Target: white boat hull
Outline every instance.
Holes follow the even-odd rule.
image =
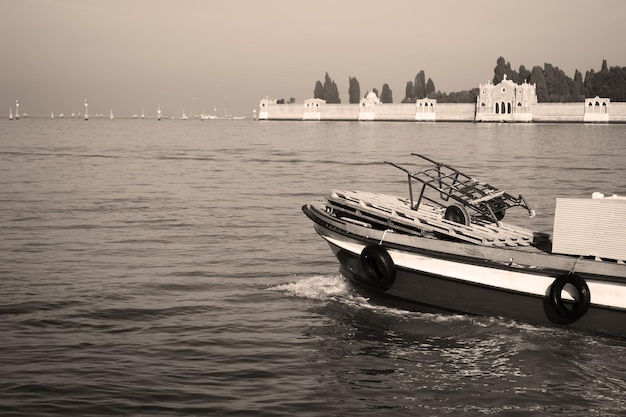
[[[358,285],[403,305],[411,305],[421,309],[503,317],[540,324],[556,325],[626,337],[626,265],[609,263],[520,249],[483,247],[467,243],[444,241],[371,228],[333,217],[324,210],[324,204],[306,205],[303,210],[314,222],[315,229],[328,243],[339,261],[342,274]],[[382,266],[384,280],[373,278],[363,259],[365,248],[379,245],[389,257],[393,270],[387,265]],[[581,282],[587,292],[587,306],[582,306],[578,299],[584,297],[566,284],[563,291],[552,289],[572,276]]]

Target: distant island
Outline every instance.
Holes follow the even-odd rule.
[[[535,84],[538,103],[555,103],[584,102],[586,98],[591,98],[597,96],[609,99],[613,102],[626,102],[626,67],[609,67],[606,60],[603,60],[600,71],[596,72],[592,69],[586,71],[584,78],[581,72],[576,68],[573,79],[569,77],[558,67],[546,62],[543,67],[535,66],[529,71],[523,64],[516,70],[512,69],[510,63],[500,56],[496,62],[492,83],[499,84],[505,77],[517,84]],[[436,90],[435,84],[431,78],[426,79],[425,73],[422,69],[417,74],[414,79],[407,81],[403,99],[400,103],[414,103],[418,100],[426,98],[435,100],[439,103],[475,103],[479,93],[478,88],[472,88],[467,90],[447,93]],[[326,72],[324,81],[316,81],[313,93],[313,98],[325,100],[326,104],[340,104],[341,100],[336,82]],[[356,77],[349,77],[348,103],[356,104],[370,92],[362,94],[359,83]],[[384,83],[380,92],[375,87],[372,91],[379,97],[381,103],[393,103],[393,94],[388,84]],[[285,99],[278,99],[276,103],[285,104]],[[295,99],[291,98],[287,103],[295,103]]]
[[[388,84],[383,84],[381,93],[376,88],[362,96],[358,80],[354,77],[349,77],[349,104],[342,104],[336,82],[326,72],[324,80],[315,82],[313,98],[305,99],[301,106],[295,105],[295,99],[291,98],[286,106],[284,99],[271,99],[267,97],[260,102],[259,120],[360,121],[402,121],[425,122],[443,121],[468,122],[626,123],[626,67],[609,67],[604,59],[600,72],[588,70],[583,80],[582,74],[576,69],[573,80],[557,67],[547,64],[542,68],[538,66],[529,71],[522,65],[517,71],[512,69],[510,63],[500,56],[494,69],[493,79],[472,89],[450,93],[438,92],[431,78],[426,79],[424,71],[420,71],[413,80],[407,82],[404,98],[394,105],[392,92]]]

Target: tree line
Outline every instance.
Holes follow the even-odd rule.
[[[493,84],[499,84],[505,77],[518,84],[524,83],[535,84],[538,102],[581,102],[588,98],[598,96],[620,102],[626,102],[626,67],[608,67],[607,61],[603,60],[600,72],[596,72],[592,69],[585,72],[585,78],[577,68],[572,79],[559,68],[546,62],[543,67],[535,66],[529,71],[523,64],[515,71],[503,57],[499,57],[494,68]],[[426,78],[425,72],[421,69],[412,80],[407,81],[404,94],[401,103],[413,103],[417,100],[425,98],[435,99],[441,103],[474,103],[478,94],[478,87],[466,90],[448,93],[436,90],[434,82],[431,78]],[[323,81],[316,81],[314,89],[314,98],[325,100],[328,104],[337,104],[341,103],[339,92],[336,82],[326,73]],[[348,99],[350,104],[358,104],[361,98],[367,97],[369,90],[362,95],[360,86],[356,77],[349,76]],[[377,88],[372,89],[382,103],[393,103],[393,94],[389,84],[384,83],[380,94]],[[291,98],[288,102],[292,103],[296,100]],[[285,101],[281,99],[279,103]]]
[[[596,73],[593,69],[586,71],[584,79],[581,72],[576,68],[573,78],[568,77],[562,70],[546,62],[543,67],[535,66],[529,71],[522,64],[517,71],[512,69],[510,63],[505,61],[504,57],[499,57],[494,72],[493,83],[496,84],[502,81],[504,76],[516,83],[520,84],[525,82],[536,85],[537,98],[539,102],[581,102],[588,98],[598,96],[620,102],[626,101],[626,67],[608,67],[607,61],[603,60],[600,71]]]
[[[475,102],[478,91],[478,87],[467,91],[451,93],[443,93],[435,90],[435,85],[431,78],[426,79],[425,71],[420,70],[414,79],[407,82],[405,90],[405,95],[400,103],[415,103],[417,99],[430,98],[437,99],[438,102],[456,102],[460,103],[467,102]],[[331,79],[328,73],[325,74],[324,82],[318,80],[315,85],[314,92],[314,98],[325,100],[328,104],[337,104],[341,103],[336,82]],[[358,104],[361,98],[365,98],[370,92],[368,89],[362,96],[359,82],[356,77],[349,76],[349,84],[348,95],[350,104]],[[376,87],[370,90],[375,93],[382,103],[393,103],[393,93],[388,83],[384,83],[380,92]]]

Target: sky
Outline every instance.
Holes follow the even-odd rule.
[[[622,44],[626,36],[626,0],[526,0],[522,1],[490,0],[184,0],[0,0],[0,105],[8,111],[19,99],[21,110],[33,115],[83,112],[85,99],[89,99],[89,114],[114,112],[117,118],[145,111],[146,117],[156,117],[157,106],[170,115],[210,113],[251,116],[262,98],[295,98],[297,104],[312,97],[316,81],[323,81],[326,73],[337,83],[342,103],[348,103],[348,77],[357,77],[362,94],[389,83],[395,103],[403,98],[407,81],[412,81],[421,69],[441,92],[468,90],[492,79],[497,59],[502,55],[516,71],[522,64],[528,69],[549,62],[573,78],[574,71],[600,70],[604,58],[610,66],[626,66],[626,55]]]

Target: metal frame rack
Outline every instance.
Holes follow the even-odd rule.
[[[458,204],[449,205],[446,209],[445,218],[468,225],[472,222],[468,209],[477,215],[498,224],[504,218],[506,210],[512,207],[521,207],[527,210],[530,217],[534,217],[535,213],[528,205],[522,196],[515,197],[505,191],[481,182],[446,164],[438,162],[420,154],[414,153],[411,154],[431,163],[433,166],[421,171],[413,172],[392,162],[385,162],[405,172],[408,178],[410,204],[414,211],[418,209],[423,199],[445,208],[443,202],[447,202],[451,199]],[[422,184],[416,203],[414,198],[412,180],[415,180]],[[439,194],[439,201],[425,195],[426,188],[436,190]]]

